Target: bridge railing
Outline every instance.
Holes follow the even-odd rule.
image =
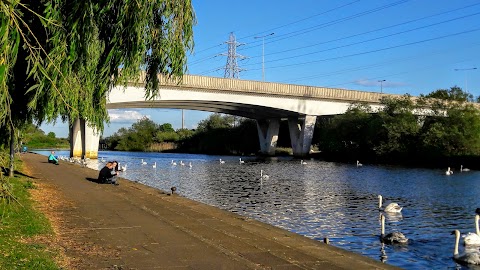
[[[246,80],[222,78],[192,75],[184,75],[181,82],[159,75],[160,82],[160,88],[167,88],[172,86],[185,89],[201,89],[207,91],[223,91],[267,95],[299,97],[308,98],[347,101],[356,101],[372,103],[380,103],[380,99],[386,96],[397,97],[401,97],[401,95],[372,92],[368,92],[356,90],[350,90],[337,88],[319,87],[299,85],[268,82],[263,82]],[[131,83],[135,86],[143,86],[143,83]],[[143,76],[139,81],[143,82]]]

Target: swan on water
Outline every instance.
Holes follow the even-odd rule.
[[[360,160],[357,160],[356,163],[357,167],[363,166],[363,164],[358,161]]]
[[[263,173],[265,171],[261,170],[261,178],[264,179],[269,179],[269,176],[268,175]]]
[[[193,163],[189,162],[189,168],[192,168],[192,164]]]
[[[389,204],[383,209],[384,212],[397,213],[401,212],[403,208],[404,207],[401,207],[396,203],[393,202]],[[382,210],[382,205],[383,197],[382,195],[378,195],[379,205],[379,210]]]
[[[480,216],[479,214],[476,214],[475,217],[475,233],[470,232],[465,235],[464,238],[464,245],[467,246],[480,246],[480,230],[479,226]]]
[[[155,163],[151,166],[154,168],[158,167],[157,166],[156,162],[153,162]]]
[[[172,167],[173,166],[176,166],[177,165],[176,162],[175,163],[173,159],[171,162]]]
[[[240,164],[244,164],[245,162],[241,159],[243,158],[239,158],[239,162]]]
[[[467,172],[471,170],[468,168],[464,168],[463,165],[461,165],[460,170],[462,172],[466,171],[464,172]]]
[[[453,173],[453,171],[451,171],[450,167],[448,167],[446,172],[444,173],[447,175],[452,175]]]
[[[301,160],[301,163],[302,165],[306,165],[308,163],[303,160]]]
[[[141,163],[142,165],[146,165],[148,163],[146,162],[142,159],[141,158]]]
[[[400,232],[395,231],[386,235],[385,234],[385,218],[382,214],[381,217],[381,232],[380,239],[382,243],[391,244],[404,244],[408,243],[408,239]]]
[[[121,166],[121,170],[125,172],[127,169],[127,164],[124,165],[126,166]]]
[[[180,161],[180,165],[183,166],[186,164],[182,161]]]
[[[221,159],[219,159],[219,162],[220,164],[224,164],[226,162]]]
[[[453,259],[457,262],[461,264],[469,264],[480,265],[480,254],[478,250],[470,250],[461,254],[460,255],[458,250],[459,248],[460,234],[459,230],[455,230],[450,234],[455,234],[455,243],[453,255]]]

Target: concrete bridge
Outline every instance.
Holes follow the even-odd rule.
[[[292,148],[295,156],[302,156],[308,154],[310,150],[316,116],[341,114],[345,112],[352,102],[366,102],[374,107],[379,107],[381,96],[400,96],[372,92],[309,86],[210,77],[190,75],[185,75],[181,83],[170,81],[162,77],[159,95],[155,98],[150,100],[145,99],[144,83],[131,83],[126,87],[115,87],[110,93],[107,103],[107,109],[132,108],[164,108],[196,110],[223,113],[240,116],[256,120],[261,154],[274,155],[277,142],[280,122],[283,118],[288,120]],[[87,126],[84,120],[78,119],[73,123],[70,133],[71,137],[71,156],[95,158],[98,156],[98,143],[99,135]]]

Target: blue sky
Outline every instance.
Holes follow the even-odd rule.
[[[466,0],[458,1],[436,0],[340,0],[336,1],[306,0],[295,2],[283,0],[245,0],[239,1],[193,0],[198,22],[194,29],[195,47],[193,54],[189,57],[188,74],[223,77],[229,36],[232,32],[241,45],[237,47],[237,53],[245,58],[237,58],[241,79],[262,81],[262,40],[265,48],[264,59],[265,81],[294,84],[331,87],[369,91],[381,91],[388,93],[418,95],[457,85],[476,96],[480,96],[480,1]],[[105,128],[104,136],[109,136],[121,127],[128,127],[140,117],[146,116],[158,123],[170,123],[176,128],[181,128],[181,111],[160,109],[110,110],[111,124]],[[205,119],[210,114],[205,112],[185,111],[186,128],[194,128],[200,120]],[[47,132],[53,131],[60,137],[68,137],[67,124],[58,123],[54,125],[42,125],[42,129]]]

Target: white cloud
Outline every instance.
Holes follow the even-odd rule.
[[[132,123],[144,117],[150,118],[150,115],[144,115],[139,112],[140,111],[133,110],[129,110],[113,109],[108,111],[111,123]]]
[[[380,80],[359,79],[354,81],[354,82],[356,85],[372,87],[373,86],[379,86],[382,84],[378,81]],[[405,86],[408,84],[401,82],[396,82],[385,80],[387,81],[383,81],[382,85],[384,88],[387,87],[396,87]]]
[[[376,81],[372,81],[367,79],[361,79],[354,81],[355,84],[363,86],[376,86],[380,84]]]

